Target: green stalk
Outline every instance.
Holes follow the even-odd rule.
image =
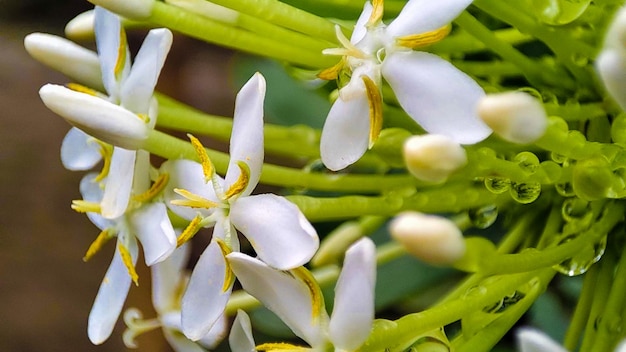
[[[579,351],[599,351],[594,348],[596,340],[597,330],[596,326],[598,317],[600,318],[605,307],[612,283],[615,266],[615,258],[608,252],[597,265],[599,265],[599,272],[597,281],[594,287],[593,300],[588,318],[586,324],[581,346]]]
[[[597,282],[599,274],[599,269],[600,265],[593,265],[586,273],[584,277],[582,291],[577,303],[574,313],[564,339],[564,346],[567,350],[574,351],[579,344],[581,336],[589,318],[592,304],[596,298],[595,294]]]
[[[624,308],[624,297],[626,297],[626,247],[624,247],[620,254],[620,259],[617,265],[613,280],[601,318],[598,324],[598,328],[594,342],[594,349],[598,351],[609,351],[614,349],[620,337],[623,337],[621,330],[622,320],[622,311]]]

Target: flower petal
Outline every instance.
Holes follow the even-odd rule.
[[[171,160],[165,162],[161,165],[160,172],[169,174],[169,181],[163,192],[164,201],[167,207],[176,214],[187,220],[192,220],[199,212],[205,217],[211,213],[205,209],[196,209],[185,206],[171,204],[171,200],[181,200],[185,198],[174,192],[174,189],[183,189],[209,200],[217,202],[218,198],[215,194],[212,185],[205,182],[201,164],[190,160],[183,159]]]
[[[167,214],[166,206],[162,203],[148,203],[131,213],[130,218],[131,225],[137,237],[142,244],[146,265],[150,266],[154,264],[162,261],[169,257],[176,248],[176,234]]]
[[[131,280],[126,267],[122,261],[118,247],[117,247],[112,261],[105,275],[96,297],[88,319],[88,335],[91,342],[97,345],[103,343],[110,335],[121,312],[130,286]],[[137,244],[130,235],[129,245],[128,249],[131,255],[133,263],[136,263],[138,252]]]
[[[222,341],[226,334],[228,326],[227,322],[228,322],[226,315],[222,314],[216,323],[211,329],[208,334],[198,341],[194,342],[188,339],[183,335],[181,333],[181,315],[179,311],[175,311],[160,317],[164,328],[164,333],[170,333],[171,335],[175,335],[175,340],[168,338],[166,334],[166,338],[175,351],[186,352],[202,352],[206,350],[199,347],[199,344],[211,350],[215,348]]]
[[[432,54],[421,52],[410,51],[408,52],[395,52],[387,56],[383,62],[382,69],[383,75],[393,89],[400,104],[407,113],[429,133],[446,135],[461,144],[474,144],[484,139],[492,132],[480,119],[477,114],[477,105],[479,101],[485,94],[482,88],[471,78],[446,61]]]
[[[99,175],[95,173],[89,173],[82,178],[79,187],[83,200],[95,203],[100,203],[103,195],[103,190],[100,183],[96,179]],[[115,222],[109,219],[104,218],[98,213],[87,212],[87,217],[101,230],[114,226],[115,226]]]
[[[198,261],[193,271],[187,288],[182,300],[182,325],[184,334],[192,340],[197,341],[204,337],[211,329],[223,313],[232,290],[232,282],[225,290],[224,287],[227,275],[228,266],[219,245],[216,241],[212,241],[201,256]]]
[[[229,338],[229,343],[231,351],[236,352],[256,352],[254,337],[253,338],[251,323],[248,315],[242,310],[238,310],[230,331]]]
[[[92,137],[77,128],[73,127],[66,135],[63,140],[61,148],[61,160],[64,167],[69,170],[78,171],[88,170],[94,167],[102,158],[100,151],[100,147],[95,138]]]
[[[250,169],[250,178],[247,186],[245,190],[240,193],[243,196],[250,194],[257,184],[260,177],[264,157],[263,134],[263,110],[266,87],[266,83],[264,77],[259,73],[255,73],[251,79],[243,86],[237,95],[235,106],[234,118],[230,144],[230,160],[225,179],[226,179],[224,190],[226,190],[238,180],[240,174],[240,170],[237,162],[242,161],[246,163]]]
[[[523,328],[518,330],[516,334],[520,352],[565,352],[567,350],[554,341],[544,333],[538,330],[530,328]]]
[[[372,4],[368,1],[366,1],[363,9],[355,25],[354,30],[349,41],[353,44],[355,44],[365,37],[367,30],[366,25],[371,15],[373,8]]]
[[[139,51],[136,56],[130,72],[124,83],[121,92],[121,105],[130,110],[136,113],[147,114],[149,110],[150,104],[158,78],[172,43],[172,33],[167,29],[161,28],[151,30],[146,37]]]
[[[233,225],[247,237],[260,259],[271,266],[283,270],[291,269],[302,265],[309,261],[319,247],[319,239],[315,230],[301,212],[298,207],[284,198],[273,194],[264,194],[238,198],[231,206],[230,218]]]
[[[329,324],[329,336],[337,350],[355,351],[365,342],[371,331],[374,317],[374,292],[376,276],[376,252],[374,243],[368,238],[363,238],[354,244],[347,250],[342,270],[335,288],[335,298],[333,311]]]
[[[207,351],[204,348],[200,347],[198,343],[190,340],[179,332],[179,331],[167,329],[163,329],[163,334],[165,338],[169,344],[175,352],[203,352]]]
[[[157,263],[151,266],[152,280],[152,299],[155,310],[162,316],[165,312],[175,310],[179,306],[178,297],[178,291],[182,280],[184,280],[185,270],[191,252],[191,248],[189,244],[184,244],[177,249],[165,260]],[[179,320],[179,331],[180,329],[180,322]]]
[[[620,50],[612,49],[607,49],[602,51],[596,60],[596,67],[602,81],[606,89],[611,96],[619,105],[624,110],[626,110],[626,61],[624,56]]]
[[[112,154],[110,168],[105,183],[104,193],[101,204],[101,210],[102,216],[109,219],[113,219],[122,215],[126,210],[129,203],[132,188],[136,153],[135,151],[115,147]]]
[[[472,0],[451,0],[441,1],[419,0],[410,0],[405,6],[396,19],[390,23],[386,29],[387,34],[393,37],[399,37],[414,34],[420,34],[440,28],[450,23],[464,11],[472,2]]]
[[[120,18],[115,14],[103,8],[96,6],[94,11],[95,21],[94,27],[99,58],[101,67],[103,83],[109,96],[112,98],[114,103],[119,103],[121,79],[128,76],[130,65],[130,54],[126,42],[124,30],[121,25]]]
[[[295,276],[272,268],[259,260],[238,252],[233,252],[227,256],[233,270],[245,290],[278,316],[296,334],[312,346],[321,346],[325,340],[324,332],[328,317],[323,307],[314,315],[314,304],[311,289],[306,283],[300,280]]]

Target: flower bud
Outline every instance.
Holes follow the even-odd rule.
[[[130,19],[139,20],[143,20],[150,17],[155,0],[88,0],[93,4],[104,8],[119,15]]]
[[[492,94],[488,95],[481,99],[478,105],[478,113],[482,120],[497,134],[502,138],[513,143],[526,144],[532,143],[541,137],[544,133],[547,127],[547,115],[540,102],[528,94],[523,92],[505,92],[507,93]]]
[[[94,33],[95,13],[93,9],[84,12],[78,15],[68,22],[65,27],[65,33],[67,37],[75,39],[93,39]]]
[[[233,25],[236,25],[240,15],[240,13],[232,9],[203,0],[166,0],[166,3],[176,6],[216,21]]]
[[[409,171],[417,178],[424,181],[439,183],[444,182],[453,172],[466,165],[467,161],[467,156],[465,150],[457,143],[447,136],[439,135],[430,134],[410,137],[405,141],[403,150],[404,160]]]
[[[407,251],[414,256],[427,263],[437,265],[443,265],[450,264],[462,258],[465,253],[466,248],[464,239],[461,232],[452,221],[442,217],[433,215],[428,215],[416,212],[406,212],[399,215],[391,221],[389,230],[393,238],[402,244]]]

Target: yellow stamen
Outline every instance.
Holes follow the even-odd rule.
[[[108,229],[104,229],[106,230],[101,231],[95,240],[92,242],[83,258],[85,262],[92,258],[103,246],[107,241],[113,237]]]
[[[219,246],[225,260],[225,270],[224,283],[222,288],[222,292],[226,292],[234,283],[235,277],[231,267],[230,262],[225,257],[232,252],[231,248],[222,240],[217,238],[215,239]]]
[[[156,196],[164,189],[167,184],[169,180],[169,174],[164,173],[159,175],[159,176],[147,191],[143,193],[134,196],[133,199],[134,200],[141,203],[147,202],[151,200]]]
[[[240,174],[238,180],[233,184],[230,187],[224,195],[226,199],[229,199],[235,195],[237,195],[244,191],[247,187],[249,183],[250,177],[250,168],[246,163],[242,161],[238,161],[237,164],[240,170]]]
[[[175,188],[174,192],[186,198],[187,199],[179,199],[170,201],[170,204],[200,209],[208,209],[218,207],[221,205],[219,204],[183,189]]]
[[[382,112],[382,97],[378,88],[374,81],[366,75],[361,76],[366,88],[366,91],[369,104],[370,129],[369,138],[369,149],[373,146],[379,135],[382,128],[383,115]]]
[[[65,85],[67,88],[72,90],[78,92],[86,94],[93,96],[100,96],[101,94],[97,91],[82,85],[75,83],[69,83]]]
[[[96,139],[93,139],[100,144],[100,153],[103,159],[103,166],[101,171],[94,179],[94,181],[99,182],[103,180],[107,176],[109,172],[111,163],[113,150],[113,146],[100,141]]]
[[[318,283],[316,281],[312,274],[304,267],[299,267],[288,271],[304,283],[310,291],[312,303],[312,317],[314,320],[318,318],[324,308],[324,302],[322,293]]]
[[[449,34],[451,30],[451,25],[447,25],[435,30],[419,34],[414,34],[396,38],[396,43],[397,45],[413,49],[425,47],[438,42],[445,38]]]
[[[146,114],[136,114],[140,119],[146,123],[146,124],[150,122],[150,117]]]
[[[200,160],[205,178],[205,182],[209,182],[213,176],[215,171],[206,151],[204,147],[198,139],[189,133],[188,136]]]
[[[124,245],[120,243],[118,246],[118,249],[122,260],[127,269],[130,276],[135,285],[138,286],[138,275],[133,264],[131,255],[129,251]]]
[[[345,66],[345,57],[342,57],[342,58],[338,63],[331,67],[327,68],[323,70],[317,74],[317,77],[324,80],[334,80],[338,78],[339,74],[343,69]]]
[[[101,207],[100,203],[93,202],[82,200],[73,200],[72,203],[71,208],[76,211],[80,213],[88,213],[86,212],[95,213],[101,213]]]
[[[204,218],[198,214],[189,224],[177,239],[177,247],[179,247],[191,239],[200,230],[201,226],[201,222]]]
[[[127,40],[125,32],[123,28],[120,28],[118,52],[116,63],[114,69],[114,73],[115,77],[119,80],[123,71],[124,67],[126,63],[127,47]]]
[[[293,352],[310,351],[311,349],[306,347],[294,345],[286,343],[265,343],[255,347],[256,351],[263,352],[281,351],[284,352]]]
[[[369,19],[365,26],[368,28],[368,29],[377,25],[381,22],[383,16],[384,10],[384,1],[382,0],[373,0],[372,5],[373,5],[373,9]]]

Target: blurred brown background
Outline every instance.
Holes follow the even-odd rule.
[[[85,217],[70,210],[71,200],[79,198],[78,185],[83,173],[66,171],[60,163],[59,150],[62,139],[69,127],[62,119],[48,111],[40,101],[37,92],[42,85],[49,82],[64,84],[69,80],[29,58],[23,47],[23,35],[36,31],[62,34],[65,23],[79,13],[91,7],[89,3],[79,0],[55,1],[42,0],[36,1],[0,0],[0,187],[0,351],[121,351],[126,349],[120,339],[125,326],[120,320],[111,338],[101,346],[93,346],[87,338],[86,329],[87,318],[95,295],[113,253],[113,245],[108,245],[87,264],[80,259],[99,231]],[[224,74],[230,58],[230,53],[177,36],[158,88],[199,108],[217,114],[232,114],[233,89]],[[147,318],[151,318],[149,272],[139,264],[140,288],[132,288],[126,305],[139,307]],[[139,337],[140,351],[169,351],[158,330]],[[144,33],[137,33],[138,40],[130,45],[139,45]]]

